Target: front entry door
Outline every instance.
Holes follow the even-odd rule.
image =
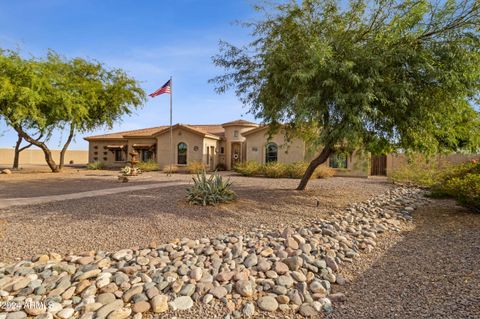
[[[232,168],[237,164],[241,162],[241,144],[237,142],[233,143],[232,142],[231,160],[231,166]]]

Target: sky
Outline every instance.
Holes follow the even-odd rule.
[[[141,86],[147,93],[151,93],[173,76],[173,123],[204,124],[222,123],[241,118],[254,121],[253,117],[232,92],[220,95],[214,92],[214,85],[207,83],[209,79],[224,72],[212,64],[211,57],[217,53],[219,39],[240,45],[250,41],[248,31],[234,22],[254,19],[255,13],[249,0],[151,0],[147,1],[119,0],[20,0],[16,1],[0,0],[0,48],[19,50],[23,56],[31,55],[36,57],[45,56],[49,48],[68,58],[77,57],[95,59],[111,67],[121,68],[140,82]],[[130,116],[125,116],[111,131],[120,131],[169,124],[169,97],[165,94],[155,98],[148,98],[143,107]],[[0,148],[12,148],[18,136],[4,122],[0,122]],[[82,137],[108,132],[106,127],[86,134],[78,134],[69,149],[88,149],[88,144]],[[61,141],[66,138],[65,132],[57,131],[48,143],[52,149],[61,148]]]

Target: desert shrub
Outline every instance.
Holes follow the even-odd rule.
[[[480,164],[475,161],[455,165],[436,160],[431,162],[421,161],[411,162],[395,170],[392,174],[391,178],[393,181],[413,184],[419,186],[428,187],[431,191],[431,197],[448,197],[455,198],[459,203],[475,210],[480,211]]]
[[[445,161],[442,161],[436,158],[432,159],[428,159],[420,155],[416,155],[409,158],[407,163],[393,169],[389,177],[392,181],[406,184],[410,184],[423,187],[431,187],[446,179],[446,177],[458,170],[460,166],[449,163]]]
[[[431,196],[436,197],[451,197],[456,199],[461,204],[480,212],[480,164],[473,160],[472,162],[454,166],[446,172],[442,174],[441,178],[436,184],[431,187]]]
[[[469,161],[471,162],[454,165],[450,165],[448,169],[439,174],[440,176],[440,181],[445,181],[458,177],[462,177],[468,174],[480,174],[480,163],[477,163],[477,161]]]
[[[142,171],[155,171],[159,170],[159,165],[156,161],[152,160],[148,160],[150,161],[143,162],[139,162],[137,165],[138,168]]]
[[[440,176],[440,169],[436,165],[425,163],[412,162],[402,166],[393,170],[390,176],[390,179],[395,182],[403,183],[412,184],[425,187],[429,187],[435,184]]]
[[[238,164],[234,166],[234,171],[244,176],[259,176],[263,175],[263,165],[255,161],[247,161]]]
[[[324,165],[321,165],[317,167],[312,175],[312,178],[317,178],[321,179],[325,178],[329,178],[335,175],[335,170],[332,168],[328,166]]]
[[[436,189],[444,194],[455,198],[461,204],[474,209],[480,212],[480,174],[476,173],[468,173],[463,176],[459,177],[454,177],[450,179],[444,184]]]
[[[173,174],[178,172],[178,167],[175,165],[165,165],[162,170],[164,173],[169,174]]]
[[[265,164],[263,168],[264,172],[264,175],[269,178],[284,178],[288,177],[288,169],[287,165],[282,163],[276,162],[272,162]]]
[[[191,174],[195,174],[200,173],[206,169],[206,165],[203,162],[199,161],[193,161],[189,163],[188,164],[185,169],[186,172]]]
[[[87,164],[87,169],[92,170],[101,170],[105,168],[105,166],[104,162],[96,161],[92,162]]]
[[[398,167],[393,170],[390,176],[390,179],[395,182],[410,184],[423,187],[434,188],[438,185],[445,183],[449,179],[462,176],[476,169],[478,165],[475,161],[455,165],[438,159],[427,160],[424,158],[417,156],[404,165]]]
[[[193,177],[193,186],[187,189],[187,200],[190,204],[206,206],[207,205],[214,205],[220,203],[224,203],[232,201],[236,199],[236,194],[231,188],[232,183],[228,180],[224,181],[222,177],[216,173],[211,174],[208,178],[204,170]]]
[[[308,163],[304,162],[293,162],[295,163],[288,164],[286,168],[286,171],[289,178],[294,178],[299,179],[297,178],[302,178],[308,166]]]
[[[261,164],[255,161],[248,161],[239,164],[234,167],[234,170],[244,176],[264,176],[270,178],[293,178],[297,179],[302,178],[309,164],[306,162],[295,162],[290,164],[286,164],[277,162],[272,162],[264,164]],[[317,167],[311,178],[327,178],[333,176],[335,172],[335,170],[324,165]]]
[[[226,165],[223,163],[218,163],[215,168],[216,171],[226,171],[227,169]]]

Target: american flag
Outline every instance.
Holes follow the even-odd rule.
[[[162,87],[158,89],[154,92],[148,95],[151,97],[155,97],[162,94],[167,93],[167,94],[171,94],[171,80],[170,80],[166,82]]]

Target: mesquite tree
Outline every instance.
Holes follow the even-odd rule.
[[[13,162],[12,169],[17,170],[19,169],[20,153],[25,150],[29,148],[33,145],[33,143],[29,143],[23,146],[21,146],[23,141],[22,135],[18,134],[17,135],[17,140],[14,149],[14,158]],[[39,132],[37,137],[34,138],[35,140],[40,141],[42,140],[44,136],[44,132]]]
[[[474,0],[452,1],[439,1],[353,0],[349,2],[330,0],[305,0],[258,8],[264,14],[262,20],[244,24],[252,30],[253,41],[241,48],[221,41],[220,53],[213,58],[215,64],[225,69],[226,73],[211,80],[220,93],[232,88],[254,115],[275,130],[281,125],[290,133],[303,137],[316,151],[316,156],[311,162],[297,189],[303,190],[316,167],[324,162],[338,148],[353,150],[361,148],[376,153],[383,153],[399,150],[433,153],[445,150],[479,150],[479,114],[474,107],[480,88],[480,25],[479,2]]]
[[[0,114],[22,139],[40,148],[44,153],[46,161],[52,172],[59,172],[63,167],[65,154],[76,133],[89,131],[102,126],[110,127],[125,114],[129,114],[135,108],[139,107],[145,99],[145,94],[136,81],[120,69],[108,69],[99,62],[86,60],[81,58],[66,59],[51,51],[45,59],[25,59],[13,51],[0,51]],[[54,129],[62,129],[67,130],[68,134],[60,153],[60,159],[58,165],[54,160],[47,144],[30,134],[31,131],[43,133],[50,132]]]

